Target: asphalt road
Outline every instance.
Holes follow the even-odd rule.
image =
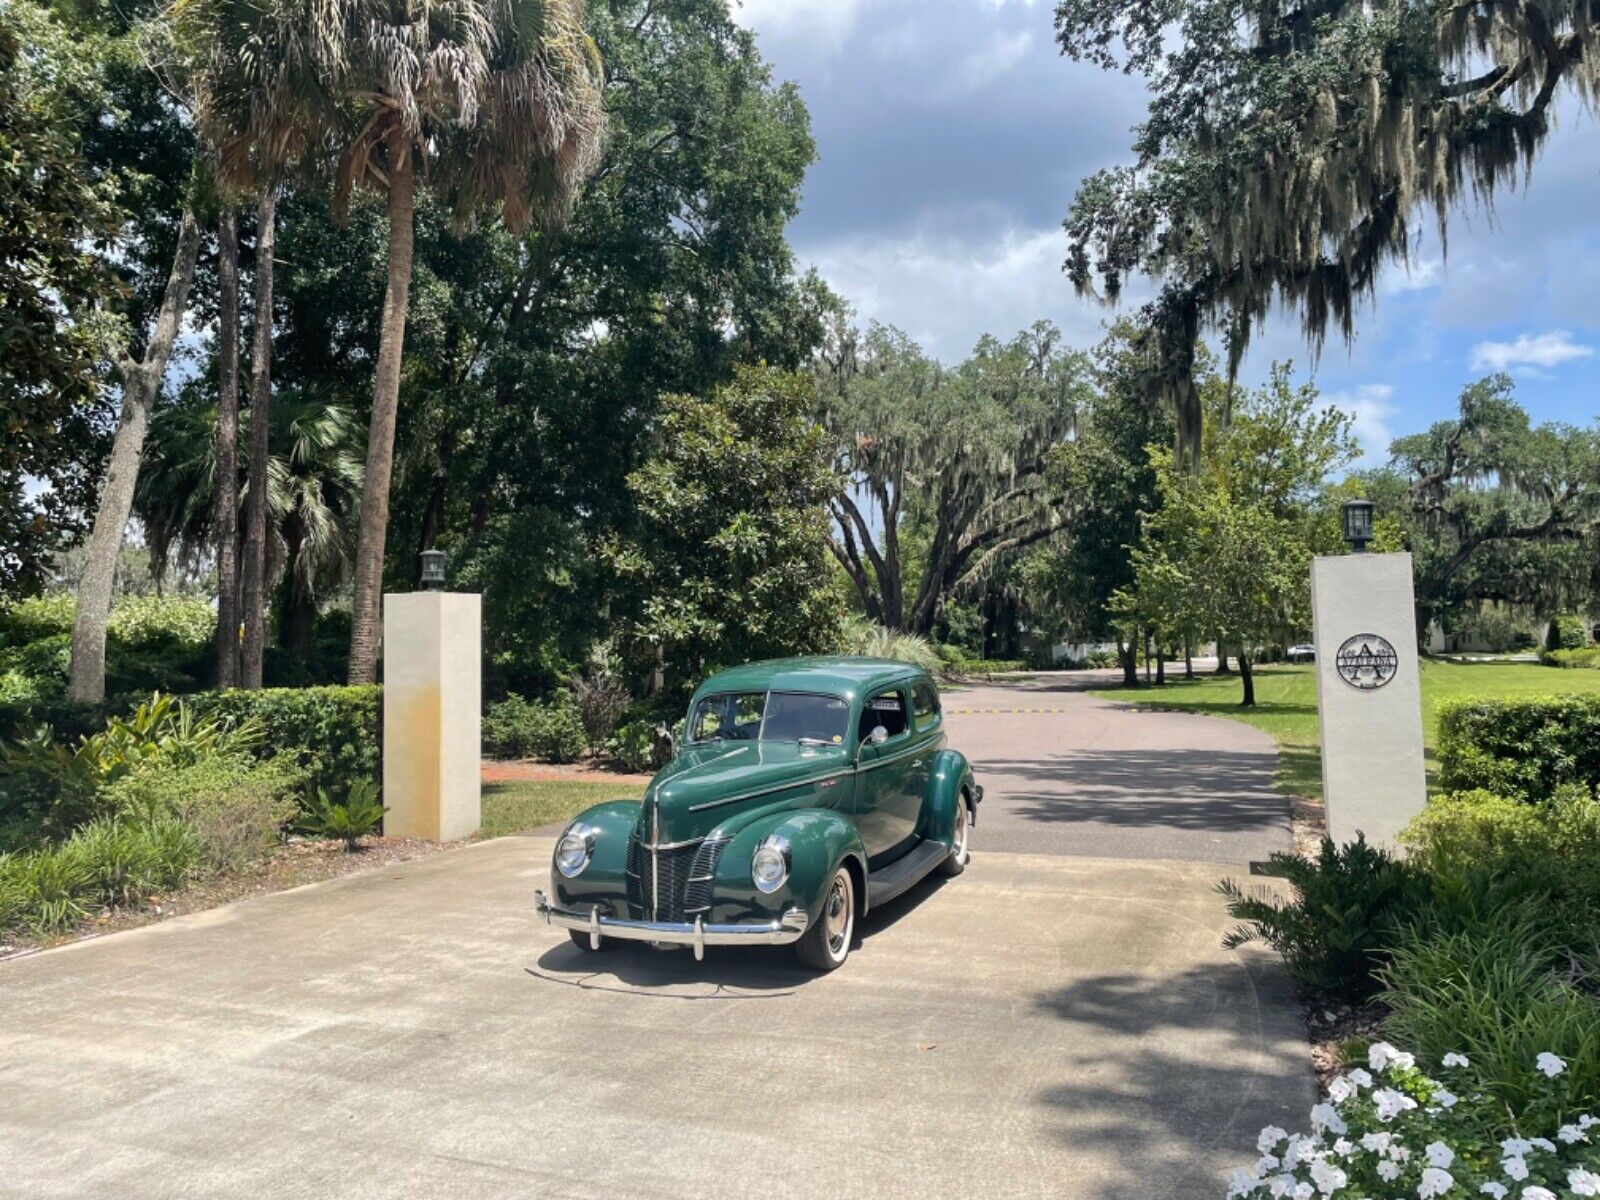
[[[1012,738],[994,734],[973,863],[961,878],[923,885],[864,921],[859,948],[842,970],[820,979],[799,973],[783,950],[709,952],[706,962],[633,945],[593,958],[532,918],[529,899],[548,871],[549,838],[507,838],[0,964],[0,1195],[22,1197],[748,1197],[1041,1197],[1106,1200],[1220,1196],[1223,1171],[1252,1157],[1255,1132],[1267,1122],[1296,1127],[1313,1097],[1302,1023],[1283,976],[1267,954],[1220,950],[1226,919],[1211,888],[1223,864],[1090,856],[1072,835],[1153,829],[1151,846],[1208,845],[1201,797],[1182,823],[1039,819],[1038,806],[1088,803],[1050,774],[1041,741],[1073,714],[1014,714]],[[1146,716],[1087,705],[1116,747],[1139,742]],[[1254,854],[1224,802],[1216,819],[1229,847]],[[1035,830],[1044,853],[994,848]],[[951,712],[957,724],[999,717]]]
[[[1076,674],[1033,677],[950,691],[943,696],[951,745],[967,755],[987,795],[980,811],[977,845],[987,849],[1103,857],[1249,863],[1292,847],[1286,800],[1273,789],[1277,748],[1269,735],[1244,724],[1188,714],[1130,712],[1127,705],[1090,697],[1088,688],[1111,686],[1115,674]]]

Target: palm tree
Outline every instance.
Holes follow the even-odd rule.
[[[598,163],[603,117],[598,51],[583,30],[583,0],[177,0],[192,22],[194,43],[209,48],[209,99],[200,109],[214,114],[224,177],[238,160],[241,174],[308,159],[325,146],[339,146],[334,211],[345,212],[353,189],[366,186],[385,195],[390,225],[386,283],[373,388],[357,559],[349,678],[354,683],[375,678],[380,595],[405,323],[408,311],[418,162],[429,162],[429,176],[463,221],[496,204],[514,229],[535,218],[552,223],[565,215],[576,189]]]
[[[349,408],[323,398],[291,395],[270,409],[275,425],[270,441],[278,450],[269,463],[264,509],[268,517],[263,589],[270,590],[281,580],[284,590],[279,645],[304,658],[322,594],[348,580],[362,479],[360,427]],[[214,434],[218,413],[212,405],[191,390],[183,398],[158,410],[150,426],[146,459],[133,507],[144,527],[154,572],[160,577],[174,561],[197,562],[215,540],[219,509],[228,486]],[[241,414],[241,432],[250,435],[251,410]],[[238,477],[231,492],[238,504]]]
[[[218,585],[218,621],[215,640],[217,686],[225,690],[239,683],[238,500],[237,449],[239,385],[239,314],[237,213],[231,205],[224,205],[218,219],[218,335],[217,354],[219,378],[215,449],[219,485],[215,488],[213,514],[216,530],[216,566]]]

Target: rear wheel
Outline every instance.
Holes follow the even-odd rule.
[[[971,811],[966,797],[963,793],[958,798],[957,810],[954,817],[955,825],[953,830],[950,852],[940,865],[938,869],[941,874],[948,877],[962,874],[970,857],[969,844],[971,825]]]
[[[795,953],[801,963],[810,969],[821,972],[831,971],[842,965],[850,953],[856,911],[854,879],[847,867],[840,865],[831,881],[819,917],[795,944]]]

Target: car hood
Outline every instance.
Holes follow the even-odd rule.
[[[702,837],[744,807],[770,803],[780,798],[778,792],[848,770],[848,752],[842,747],[802,747],[792,742],[746,742],[687,747],[654,778],[646,793],[644,820],[650,821],[653,815],[659,822],[658,843],[675,843]]]

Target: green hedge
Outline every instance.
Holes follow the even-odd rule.
[[[1578,614],[1565,613],[1556,615],[1551,618],[1546,638],[1546,650],[1553,651],[1582,649],[1589,644],[1588,622]]]
[[[1484,790],[1529,801],[1549,798],[1561,784],[1582,783],[1593,795],[1600,787],[1600,695],[1568,695],[1509,700],[1475,699],[1446,701],[1439,708],[1440,784],[1445,791]]]
[[[303,688],[281,688],[203,693],[183,698],[197,714],[240,720],[255,719],[264,729],[258,752],[261,756],[290,755],[306,774],[310,789],[325,788],[333,798],[342,799],[353,784],[362,780],[381,781],[381,689],[380,685]]]
[[[1600,669],[1600,646],[1581,649],[1574,649],[1547,651],[1541,654],[1541,661],[1550,666],[1572,669]]]

